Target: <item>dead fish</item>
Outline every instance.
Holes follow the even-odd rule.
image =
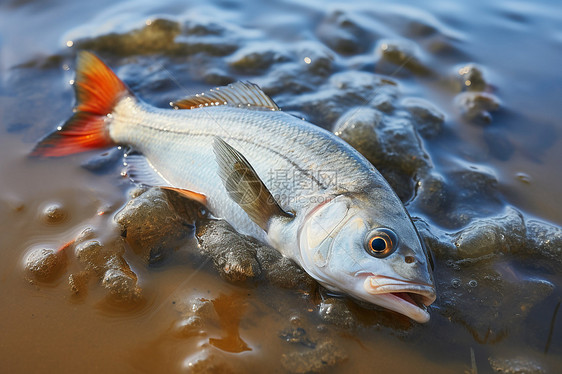
[[[239,82],[172,103],[176,110],[157,108],[142,102],[96,55],[80,51],[77,60],[75,87],[77,102],[72,117],[35,147],[31,156],[56,157],[119,144],[126,145],[138,152],[124,155],[129,175],[135,182],[175,190],[205,205],[217,216],[225,219],[240,232],[268,242],[283,254],[300,264],[308,273],[329,290],[346,294],[400,313],[418,322],[427,322],[430,317],[427,308],[436,298],[429,256],[409,215],[399,199],[375,167],[353,148],[330,132],[283,112],[258,86],[247,82]]]

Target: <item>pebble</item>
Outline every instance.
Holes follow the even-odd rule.
[[[61,203],[48,203],[44,208],[42,212],[42,217],[44,222],[50,225],[59,224],[65,222],[69,217],[68,213]]]

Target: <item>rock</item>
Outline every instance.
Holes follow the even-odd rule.
[[[90,272],[86,271],[82,271],[77,273],[73,273],[69,275],[68,282],[70,289],[73,295],[78,296],[84,296],[87,292],[87,288],[88,282],[90,278]]]
[[[411,115],[416,129],[421,136],[428,139],[434,138],[441,133],[443,126],[445,115],[432,104],[422,99],[416,98],[408,98],[403,100],[401,104]]]
[[[438,268],[435,277],[439,291],[436,304],[442,314],[467,328],[477,342],[481,344],[492,344],[505,339],[508,334],[517,334],[522,322],[529,314],[533,307],[545,300],[554,290],[554,285],[535,276],[530,278],[518,270],[518,266],[505,257],[500,258],[488,256],[477,260],[473,259],[454,261],[447,261],[447,266]]]
[[[88,240],[96,238],[97,232],[96,234],[96,230],[91,227],[85,227],[80,233],[74,241],[75,246]]]
[[[307,350],[300,349],[299,351],[281,355],[281,363],[283,368],[291,373],[317,373],[323,371],[340,363],[347,359],[347,354],[331,340],[328,339],[317,344],[313,349]]]
[[[106,250],[98,240],[88,240],[76,245],[75,252],[77,258],[80,263],[86,270],[93,271],[97,276],[102,276],[106,269],[108,261],[112,254],[111,252]]]
[[[306,68],[308,73],[324,77],[329,76],[333,69],[333,62],[335,58],[334,54],[328,49],[319,43],[315,42],[302,42],[297,47],[296,52],[299,58],[306,64]]]
[[[103,35],[93,38],[75,41],[75,46],[81,49],[123,56],[131,56],[162,53],[174,55],[182,51],[182,46],[175,42],[176,37],[180,34],[181,26],[176,22],[164,19],[156,19],[148,22],[144,27],[121,34],[113,33]]]
[[[78,236],[73,243],[75,255],[78,261],[85,271],[71,274],[69,278],[69,286],[74,295],[84,294],[90,277],[93,276],[101,281],[102,286],[107,290],[110,297],[117,301],[136,301],[140,299],[142,290],[138,286],[138,282],[137,275],[133,272],[123,256],[125,252],[125,245],[124,240],[120,237],[107,239],[106,243],[102,243],[97,237],[97,232],[93,229],[87,226]]]
[[[291,326],[279,332],[279,337],[283,340],[291,344],[295,344],[309,348],[316,348],[316,342],[310,339],[305,329],[301,327],[297,326]]]
[[[196,297],[194,298],[190,298],[186,300],[182,300],[178,302],[175,302],[175,308],[181,315],[184,321],[191,318],[189,317],[197,317],[203,324],[208,323],[219,324],[219,318],[217,314],[212,301],[208,299]],[[193,320],[189,323],[200,323]],[[183,325],[185,323],[179,322]]]
[[[370,73],[355,71],[347,71],[332,75],[328,81],[319,87],[313,87],[314,92],[288,97],[283,105],[284,110],[294,111],[305,113],[309,121],[323,128],[330,129],[333,125],[344,113],[357,107],[366,106],[374,107],[381,106],[390,106],[389,110],[393,109],[395,99],[398,94],[398,89],[395,82],[384,77]]]
[[[484,75],[481,67],[474,63],[470,63],[462,66],[457,66],[454,71],[454,76],[453,80],[456,91],[482,91],[486,90],[489,85],[484,78]]]
[[[281,108],[285,111],[299,104],[298,102],[293,101],[296,94],[313,91],[316,87],[314,85],[315,80],[312,76],[310,80],[305,80],[301,79],[301,75],[304,74],[302,67],[296,63],[286,63],[282,64],[274,65],[266,76],[260,81],[260,87],[270,96],[276,96],[284,93],[288,93],[288,104],[278,102],[279,105],[283,104]]]
[[[330,297],[323,300],[322,301],[319,307],[319,314],[323,321],[341,327],[349,329],[349,328],[353,328],[356,324],[356,319],[348,307],[344,299]]]
[[[192,222],[177,213],[165,192],[157,188],[151,188],[128,202],[114,217],[115,221],[119,225],[124,236],[131,247],[142,259],[148,263],[156,262],[165,257],[167,252],[178,247],[192,230]]]
[[[102,280],[102,285],[108,290],[110,295],[115,299],[121,301],[133,301],[139,298],[141,294],[141,290],[137,285],[137,276],[127,267],[125,268],[130,270],[128,271],[123,269],[111,267],[105,273]]]
[[[501,215],[493,217],[475,220],[467,227],[455,235],[454,243],[457,249],[458,256],[461,258],[475,258],[497,253],[511,253],[521,251],[524,246],[526,237],[526,229],[522,214],[511,207],[507,207]]]
[[[294,289],[309,293],[316,288],[317,284],[315,280],[311,277],[298,265],[293,261],[283,256],[276,250],[268,246],[262,245],[256,250],[256,257],[261,268],[264,278],[275,286],[287,289]]]
[[[376,52],[379,57],[379,60],[377,66],[377,70],[392,75],[398,74],[402,68],[409,70],[412,74],[424,76],[429,75],[432,73],[430,69],[426,67],[422,61],[418,47],[413,41],[400,39],[401,40],[387,39],[382,39],[377,44]]]
[[[495,372],[505,374],[542,374],[547,373],[547,370],[538,362],[532,359],[521,356],[512,358],[496,357],[490,357],[489,360],[490,365]]]
[[[366,35],[370,35],[359,25],[352,14],[340,10],[336,10],[327,16],[327,17],[320,25],[317,31],[319,39],[336,52],[345,55],[355,54],[364,51],[368,46]]]
[[[418,180],[416,191],[415,200],[409,205],[433,217],[436,216],[442,215],[446,212],[450,211],[450,205],[452,201],[451,193],[447,184],[444,176],[434,171],[431,171]]]
[[[216,36],[210,36],[180,36],[176,38],[178,45],[176,54],[185,55],[190,55],[203,54],[216,57],[221,57],[230,55],[239,48],[237,40]]]
[[[233,282],[262,278],[279,287],[292,289],[309,290],[315,287],[316,282],[294,262],[284,257],[276,250],[264,244],[252,237],[242,235],[236,232],[225,220],[206,220],[198,222],[196,233],[201,253],[212,258],[214,266],[222,277],[227,280]]]
[[[198,335],[202,334],[201,328],[202,328],[204,324],[202,318],[196,315],[192,315],[185,318],[179,321],[175,324],[173,328],[177,336],[181,338],[189,338]]]
[[[272,65],[276,63],[289,61],[290,59],[285,50],[278,48],[273,48],[270,43],[254,43],[239,50],[228,58],[228,64],[232,67],[240,71],[254,74],[258,74],[269,68]]]
[[[499,192],[499,183],[494,171],[487,167],[472,165],[467,166],[463,163],[459,163],[458,168],[451,168],[447,175],[447,187],[445,190],[449,196],[450,204],[448,211],[444,214],[432,217],[438,222],[447,227],[456,228],[467,225],[474,219],[478,217],[484,217],[494,215],[505,206]]]
[[[225,221],[208,221],[200,222],[197,226],[196,233],[201,253],[206,256],[212,258],[215,267],[223,278],[231,282],[243,281],[259,277],[261,273],[261,269],[256,257],[256,242],[247,240],[239,234]]]
[[[414,129],[412,123],[405,119],[386,116],[376,109],[361,107],[349,111],[340,118],[333,129],[334,133],[339,136],[362,154],[378,169],[398,195],[403,201],[408,200],[413,194],[415,183],[415,178],[422,176],[432,168],[431,159],[424,150],[423,146]]]
[[[489,124],[492,120],[491,112],[498,110],[500,106],[500,101],[495,95],[484,92],[464,92],[457,95],[455,99],[455,103],[462,116],[469,121],[478,124]]]
[[[413,221],[427,249],[430,253],[430,261],[433,262],[431,254],[432,254],[441,259],[450,258],[454,256],[456,252],[456,248],[452,242],[450,236],[436,227],[432,227],[420,218],[413,218]]]
[[[34,249],[29,252],[25,260],[25,270],[30,279],[42,282],[50,282],[55,281],[59,277],[66,266],[66,259],[65,254],[52,249],[42,248]]]
[[[534,254],[537,254],[543,256],[548,259],[554,261],[559,270],[562,263],[562,228],[547,223],[534,220],[529,220],[527,223],[527,239],[526,248]]]
[[[222,35],[228,32],[230,32],[218,23],[212,21],[196,19],[198,20],[195,20],[192,19],[185,22],[183,26],[182,34],[186,35],[195,36],[217,35]]]
[[[68,213],[60,203],[50,203],[46,206],[45,206],[42,212],[42,218],[44,222],[50,225],[59,224],[65,222],[68,218]]]

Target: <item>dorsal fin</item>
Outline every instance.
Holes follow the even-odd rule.
[[[256,85],[252,83],[239,81],[223,87],[218,87],[207,92],[188,97],[179,101],[170,104],[175,109],[194,109],[202,107],[226,105],[254,109],[263,109],[275,111],[281,110],[276,103],[268,96]]]
[[[237,203],[248,215],[253,222],[260,226],[263,230],[267,231],[271,218],[280,216],[285,217],[293,217],[293,215],[284,211],[279,205],[253,168],[242,154],[219,137],[215,137],[214,142],[214,152],[216,156],[219,169],[219,175],[231,199]]]

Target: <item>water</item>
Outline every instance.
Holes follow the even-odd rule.
[[[36,141],[69,116],[73,93],[68,81],[73,78],[73,56],[82,39],[93,38],[87,48],[99,52],[141,97],[151,103],[165,107],[170,100],[233,80],[248,79],[262,85],[282,107],[330,129],[341,113],[333,109],[333,117],[302,105],[306,93],[312,95],[336,73],[358,70],[385,74],[398,83],[401,97],[418,97],[430,102],[446,115],[443,133],[422,143],[434,166],[454,187],[454,174],[466,164],[487,170],[498,179],[499,207],[510,205],[524,213],[526,221],[536,218],[562,226],[562,205],[560,199],[562,145],[560,140],[562,37],[562,7],[555,1],[443,2],[354,2],[294,1],[258,2],[210,1],[204,2],[169,1],[156,5],[148,1],[101,1],[90,3],[51,0],[47,1],[5,1],[0,6],[0,68],[3,74],[0,95],[0,250],[0,318],[2,371],[20,373],[43,371],[82,372],[187,371],[190,363],[210,352],[220,372],[226,364],[231,370],[284,372],[280,357],[303,347],[289,345],[278,337],[296,315],[312,335],[329,336],[348,358],[327,370],[331,372],[386,370],[397,372],[460,372],[471,369],[471,349],[479,372],[492,372],[491,360],[522,357],[554,373],[562,364],[562,323],[552,319],[562,295],[559,267],[533,255],[525,260],[507,253],[498,260],[453,266],[437,255],[436,279],[442,284],[452,284],[456,292],[441,292],[428,325],[403,328],[378,324],[372,313],[355,312],[361,326],[352,330],[328,325],[326,333],[310,327],[324,323],[318,319],[315,303],[289,292],[259,284],[233,285],[221,280],[207,264],[199,272],[201,262],[186,254],[192,242],[159,267],[148,267],[131,253],[125,254],[143,289],[143,302],[127,310],[108,301],[102,288],[91,282],[84,298],[71,298],[66,275],[51,283],[30,284],[24,277],[23,262],[29,249],[39,246],[58,248],[88,225],[103,227],[125,201],[128,182],[119,176],[119,169],[95,174],[79,166],[96,153],[51,160],[31,160],[25,157]],[[218,301],[223,293],[244,305],[238,328],[242,339],[252,350],[233,353],[210,343],[229,336],[231,319],[203,328],[205,333],[185,338],[173,334],[179,316],[174,303],[193,296]],[[499,98],[500,110],[491,113],[491,124],[475,124],[462,117],[454,100],[459,91],[457,70],[469,63],[477,64],[485,76],[486,92]],[[193,54],[170,48],[172,41],[146,43],[147,36],[129,33],[161,18],[177,23],[217,24],[222,33],[207,36],[206,53]],[[380,40],[414,41],[420,69],[376,62]],[[452,222],[422,210],[415,200],[409,204],[411,213],[431,223],[430,230],[453,232],[467,226],[465,221]],[[273,49],[273,60],[239,67],[232,63],[241,49],[255,44],[258,51]],[[475,206],[484,201],[458,198],[455,211],[481,216],[497,214],[498,206]],[[42,210],[53,202],[61,205],[68,217],[56,225],[46,223]],[[497,318],[491,317],[478,298],[503,305]],[[517,308],[530,308],[517,323],[502,325]],[[340,102],[341,106],[363,105],[375,98],[368,95],[355,103]],[[112,33],[133,35],[130,39],[102,39]],[[476,313],[447,313],[460,305]],[[177,37],[196,49],[193,35]],[[306,74],[305,56],[312,60],[313,73]],[[170,28],[162,27],[162,38],[174,35]],[[549,281],[556,287],[551,293],[541,283]],[[497,282],[482,275],[499,273]],[[325,61],[327,67],[314,67],[315,61]],[[291,81],[292,87],[283,87],[284,80]]]

